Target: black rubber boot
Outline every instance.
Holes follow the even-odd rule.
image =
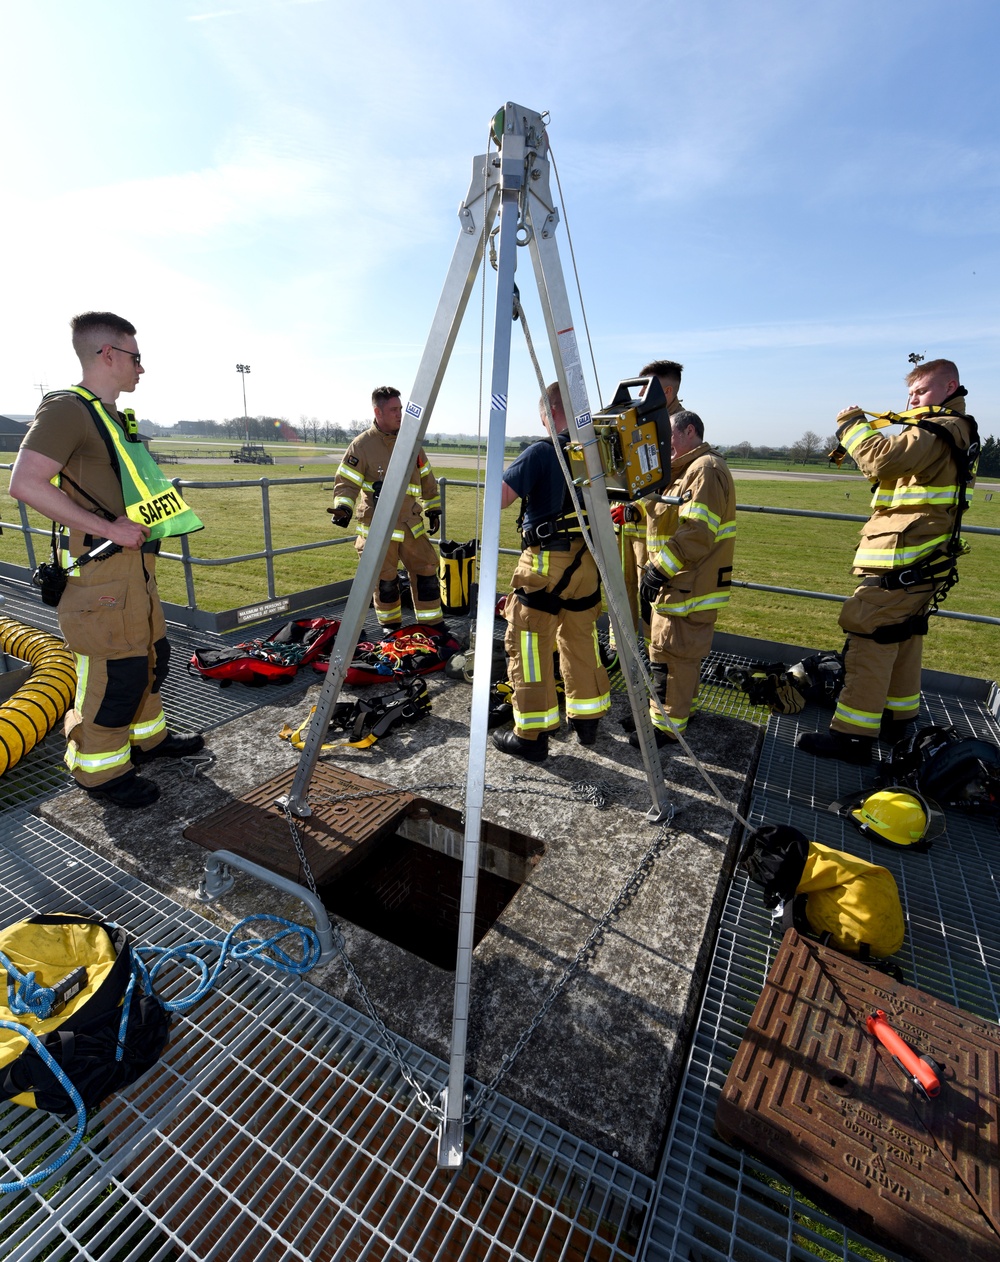
[[[909,718],[902,720],[897,719],[892,711],[887,710],[883,712],[880,724],[879,738],[893,745],[911,735],[915,719]]]
[[[545,731],[535,739],[531,740],[520,737],[513,730],[495,731],[492,738],[494,746],[502,752],[518,757],[530,762],[539,763],[545,761],[548,755],[548,735]]]
[[[851,736],[834,730],[824,733],[804,733],[797,739],[797,748],[816,757],[833,759],[859,766],[869,766],[872,762],[875,737]]]
[[[125,774],[95,787],[86,789],[87,794],[96,800],[113,804],[128,809],[136,809],[150,806],[157,801],[160,795],[159,786],[151,781],[142,779],[133,769]]]
[[[599,722],[599,718],[570,718],[570,724],[575,732],[578,742],[584,746],[593,746],[596,742]]]

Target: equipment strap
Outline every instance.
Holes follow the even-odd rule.
[[[321,745],[321,750],[328,752],[347,746],[362,749],[368,748],[389,732],[396,723],[420,720],[429,710],[431,704],[423,678],[417,678],[397,691],[367,700],[340,703],[336,706],[329,725],[329,731],[341,730],[348,734],[347,739]],[[316,709],[312,707],[306,719],[296,730],[285,724],[278,734],[280,739],[287,739],[295,749],[300,750],[305,746],[305,732]]]
[[[562,598],[562,593],[568,585],[571,578],[580,567],[584,551],[582,546],[553,588],[549,590],[526,591],[522,589],[515,589],[514,594],[522,605],[531,609],[537,609],[555,616],[563,610],[581,612],[591,608],[600,601],[600,588],[588,596],[568,600]]]

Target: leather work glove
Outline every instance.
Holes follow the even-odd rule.
[[[655,604],[662,590],[669,585],[669,577],[661,572],[651,560],[644,568],[640,577],[639,590],[641,599],[651,605]]]
[[[612,520],[616,525],[620,526],[627,522],[636,522],[640,520],[642,515],[639,509],[630,503],[616,503],[611,510],[611,514]]]
[[[334,507],[326,510],[332,517],[333,524],[342,529],[348,526],[352,517],[352,510],[345,506]]]
[[[441,513],[437,510],[429,510],[425,513],[430,534],[438,534],[440,527]]]

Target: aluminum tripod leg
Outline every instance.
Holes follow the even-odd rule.
[[[362,628],[418,454],[477,273],[499,201],[498,172],[490,155],[482,155],[473,160],[473,175],[466,201],[459,207],[460,234],[397,439],[333,649],[328,670],[286,803],[294,815],[309,816],[308,789],[321,748]]]
[[[466,1056],[482,815],[485,786],[492,656],[487,648],[493,637],[499,558],[501,501],[514,287],[520,180],[507,175],[506,162],[502,185],[490,411],[475,639],[482,649],[475,657],[465,808],[465,826],[450,1065],[444,1120],[439,1137],[438,1166],[457,1169],[463,1162]],[[505,144],[505,160],[511,155]]]

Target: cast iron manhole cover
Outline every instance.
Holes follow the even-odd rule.
[[[396,829],[399,820],[421,808],[422,800],[412,794],[377,781],[319,763],[314,770],[308,797],[312,815],[294,820],[317,885],[326,884],[361,860],[373,844]],[[274,802],[290,790],[296,771],[292,767],[184,830],[184,837],[211,850],[226,849],[303,883],[305,879],[296,854],[287,817]],[[379,796],[364,796],[376,791]]]
[[[800,1186],[806,1184],[819,1202],[832,1203],[847,1223],[916,1259],[1000,1261],[1000,1160],[998,1118],[1000,1099],[1000,1027],[888,978],[885,974],[788,930],[723,1088],[715,1123],[721,1136],[758,1154]],[[914,1088],[909,1076],[867,1032],[864,1019],[878,1008],[884,1010],[893,1029],[921,1056],[927,1054],[943,1067],[940,1094],[932,1101]]]

